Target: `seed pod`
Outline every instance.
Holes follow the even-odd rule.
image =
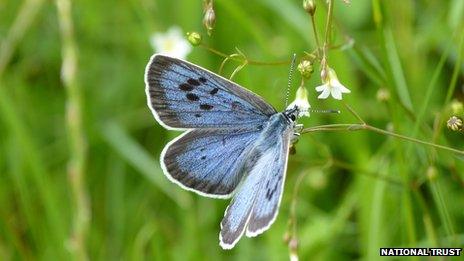
[[[303,77],[307,79],[310,78],[314,70],[312,63],[308,60],[304,60],[299,63],[297,68],[300,73],[302,76]]]
[[[213,2],[211,1],[205,5],[205,12],[203,20],[203,23],[207,30],[208,35],[211,35],[211,33],[214,27],[216,19],[215,12],[213,6]]]
[[[188,32],[187,35],[187,39],[192,46],[197,46],[201,44],[202,40],[202,39],[201,35],[197,32]]]
[[[455,131],[461,131],[463,126],[463,121],[460,117],[454,116],[452,116],[447,122],[447,126],[450,130]]]
[[[303,6],[304,10],[312,16],[314,15],[316,9],[316,5],[314,1],[312,0],[303,0]]]

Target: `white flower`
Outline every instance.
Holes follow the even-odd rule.
[[[322,70],[321,72],[321,76],[323,84],[323,85],[318,86],[315,88],[317,92],[323,92],[317,97],[320,99],[326,99],[330,94],[334,98],[338,100],[342,100],[342,93],[350,93],[350,90],[340,83],[335,72],[332,68],[328,67],[327,66],[327,71]]]
[[[298,111],[298,117],[301,117],[305,116],[309,117],[310,116],[309,109],[311,107],[308,101],[307,92],[306,88],[302,85],[301,84],[296,93],[296,97],[294,101],[286,108],[288,109],[292,109],[296,107],[297,107]]]
[[[291,254],[290,252],[290,261],[298,261],[299,259],[298,255],[297,254],[292,252]]]
[[[185,59],[187,55],[191,52],[192,47],[191,46],[184,36],[181,29],[177,26],[172,26],[168,31],[164,33],[160,32],[157,32],[152,35],[150,39],[150,43],[157,53],[175,57],[182,59]]]

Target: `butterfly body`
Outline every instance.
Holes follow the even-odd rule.
[[[232,248],[244,233],[251,238],[267,230],[276,218],[283,190],[289,148],[296,129],[295,119],[298,114],[298,107],[279,112],[257,95],[220,76],[185,61],[161,55],[154,55],[147,66],[145,75],[147,102],[155,118],[160,124],[169,129],[185,130],[184,133],[167,144],[161,154],[161,165],[165,174],[170,180],[184,188],[204,196],[218,198],[232,198],[221,223],[220,244],[225,249]]]

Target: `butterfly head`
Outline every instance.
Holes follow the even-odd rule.
[[[298,107],[298,106],[295,105],[295,106],[288,108],[283,112],[283,114],[287,120],[289,124],[291,123],[295,123],[297,121],[300,111]]]

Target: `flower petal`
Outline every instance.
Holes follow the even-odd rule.
[[[167,32],[158,32],[153,34],[150,38],[150,42],[152,46],[155,50],[158,53],[179,58],[185,59],[187,55],[191,52],[192,48],[188,42],[183,35],[181,28],[177,26],[173,26],[169,28]]]
[[[318,97],[318,99],[325,99],[330,95],[330,91],[329,88],[325,88],[325,90],[324,88],[322,92]]]
[[[335,87],[341,91],[339,92],[346,93],[350,93],[351,91],[339,82],[338,83],[338,84],[333,87]]]
[[[178,26],[171,26],[168,30],[166,34],[167,35],[172,38],[179,39],[179,38],[183,38],[183,36],[181,28]]]
[[[177,43],[176,41],[176,45],[174,48],[176,51],[176,55],[178,58],[185,59],[187,55],[191,52],[192,48],[190,44],[185,41],[178,41]]]
[[[334,88],[336,87],[332,88],[331,93],[331,94],[333,98],[338,100],[342,100],[342,94],[339,88]]]
[[[298,115],[298,117],[310,117],[310,114],[308,110],[304,111],[300,111]]]
[[[158,50],[162,44],[164,40],[165,37],[161,34],[159,33],[155,33],[151,36],[150,41],[150,42],[152,46],[155,50]]]
[[[319,86],[318,86],[315,88],[317,92],[320,92],[324,90],[325,89],[329,88],[328,84],[324,84]]]

